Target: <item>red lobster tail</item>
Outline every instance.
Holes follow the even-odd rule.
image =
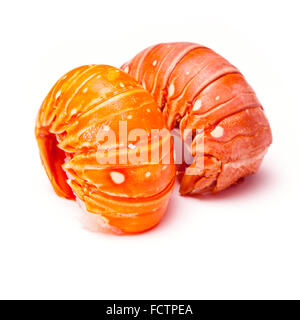
[[[134,77],[151,93],[161,108],[166,122],[169,129],[179,128],[183,139],[187,144],[194,158],[194,162],[185,172],[182,178],[180,190],[181,194],[216,192],[223,190],[235,183],[240,179],[257,171],[269,146],[272,142],[271,130],[263,109],[254,92],[238,69],[222,57],[210,49],[196,44],[184,43],[162,43],[144,50],[121,68]],[[192,135],[192,142],[189,142],[190,135]]]

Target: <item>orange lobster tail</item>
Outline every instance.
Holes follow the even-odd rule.
[[[162,111],[169,129],[179,128],[183,140],[187,143],[194,158],[194,162],[185,172],[182,178],[180,190],[181,194],[212,192],[214,193],[222,190],[233,184],[243,177],[255,173],[258,169],[267,150],[272,141],[271,129],[262,107],[253,90],[236,67],[210,49],[193,43],[165,43],[153,46],[144,50],[127,63],[122,66],[123,70],[131,75],[152,94]],[[197,172],[191,170],[197,168]]]
[[[55,191],[60,196],[70,199],[78,199],[84,206],[92,220],[100,229],[120,233],[137,233],[151,228],[159,222],[165,211],[175,182],[176,170],[173,159],[173,150],[169,132],[165,127],[161,112],[150,94],[131,77],[118,69],[104,65],[90,65],[74,69],[61,78],[50,91],[40,108],[35,131],[43,165]],[[150,139],[138,141],[130,141],[127,135],[121,139],[120,134],[122,129],[120,123],[125,123],[127,132],[143,129],[149,138],[152,129],[161,130],[165,133],[154,142]],[[116,137],[115,141],[98,139],[108,131],[115,133]],[[156,150],[160,150],[157,163],[152,162],[148,156]],[[129,158],[138,154],[143,161],[129,162]]]

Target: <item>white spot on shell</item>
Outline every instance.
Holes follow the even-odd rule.
[[[56,94],[55,98],[58,99],[59,98],[61,94],[61,90],[59,90]]]
[[[88,90],[88,88],[84,88],[83,91],[83,93],[86,93]]]
[[[166,170],[167,169],[167,165],[164,165],[162,169],[162,170]]]
[[[111,172],[110,173],[111,179],[112,179],[114,183],[118,184],[122,184],[125,180],[125,176],[121,173],[119,172],[113,171]]]
[[[149,113],[152,111],[148,108],[146,111]]]
[[[107,125],[106,124],[103,128],[104,131],[110,131],[110,127]]]
[[[175,92],[175,88],[173,83],[169,86],[168,93],[168,94],[170,97],[173,96],[174,92]]]
[[[193,111],[197,111],[201,108],[202,104],[201,100],[199,99],[197,101],[196,99],[196,103],[195,101],[193,108]]]
[[[146,172],[145,175],[146,178],[148,178],[152,175],[151,174],[150,172]]]
[[[88,142],[83,142],[82,145],[84,147],[89,147],[90,143]]]
[[[136,148],[136,146],[132,144],[130,144],[129,143],[128,148],[132,149],[132,150]]]
[[[189,75],[191,73],[188,71],[187,70],[186,75]]]
[[[124,84],[121,82],[120,81],[120,85],[123,89],[124,88]]]
[[[152,64],[154,66],[156,66],[157,62],[157,60],[154,60]]]
[[[70,113],[71,116],[75,115],[77,113],[77,109],[72,109]]]
[[[218,96],[214,99],[216,99],[217,102],[220,98],[220,96]]]
[[[221,126],[217,126],[210,134],[215,138],[219,138],[219,137],[223,136],[224,130]]]
[[[127,118],[128,119],[130,119],[128,120],[132,119],[132,115],[128,115]]]
[[[102,78],[101,77],[101,75],[99,75],[95,78],[98,79]]]
[[[124,70],[124,72],[128,73],[129,71],[129,67],[127,66]]]

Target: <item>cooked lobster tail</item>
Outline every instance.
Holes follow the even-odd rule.
[[[180,190],[181,194],[213,192],[214,193],[225,189],[242,178],[257,171],[272,140],[271,130],[263,109],[253,90],[238,69],[222,57],[210,49],[200,45],[182,42],[184,43],[165,43],[156,45],[146,49],[137,55],[130,61],[122,66],[123,70],[131,75],[151,93],[162,110],[168,129],[179,128],[182,138],[188,145],[194,159],[193,164],[186,169],[182,177]]]
[[[160,221],[166,209],[174,184],[176,172],[173,157],[173,149],[170,139],[170,133],[165,127],[162,114],[151,95],[130,76],[118,69],[104,65],[89,65],[72,70],[60,79],[49,92],[39,111],[35,131],[43,164],[54,189],[58,195],[70,199],[78,199],[84,206],[93,222],[103,229],[117,233],[132,233],[141,232],[153,227]],[[151,129],[160,130],[164,133],[153,142],[150,138]],[[129,135],[142,129],[145,133],[146,139],[139,139],[137,134],[134,139]],[[153,162],[148,156],[156,150],[158,154],[157,161]]]

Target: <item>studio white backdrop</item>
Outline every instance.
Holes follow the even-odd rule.
[[[300,50],[299,39],[299,1],[180,1],[174,0],[152,1],[3,1],[0,5],[0,34],[1,141],[0,278],[0,298],[8,298],[159,299],[244,299],[300,298],[300,245],[299,164],[300,158],[299,125],[300,114],[299,63]],[[35,119],[41,102],[57,79],[72,68],[86,64],[109,64],[118,67],[145,47],[158,42],[187,41],[200,43],[212,48],[238,67],[255,90],[265,110],[271,125],[274,141],[258,174],[249,178],[243,183],[217,195],[199,198],[184,198],[179,196],[176,188],[165,217],[158,227],[144,234],[133,236],[118,236],[91,233],[83,228],[78,218],[80,209],[75,202],[65,200],[56,196],[41,165],[34,136]]]

